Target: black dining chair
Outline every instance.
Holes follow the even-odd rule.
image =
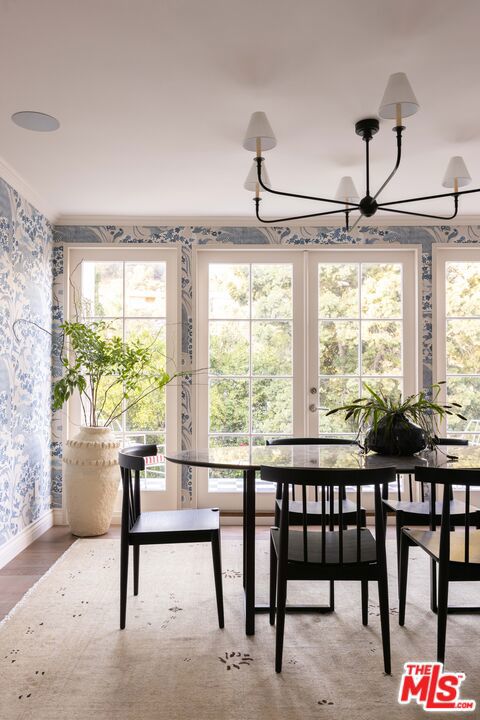
[[[470,502],[471,488],[475,486],[480,487],[480,470],[417,467],[415,471],[416,480],[430,484],[429,514],[430,530],[403,527],[401,532],[400,559],[399,625],[403,626],[405,622],[406,599],[409,552],[410,546],[415,545],[423,549],[438,567],[437,655],[437,662],[445,662],[445,653],[449,582],[470,581],[480,581],[480,530],[471,525],[472,509]],[[452,503],[450,499],[454,488],[463,486],[465,494],[465,508],[462,525],[455,518],[455,527],[451,526],[453,519],[451,512]],[[443,490],[439,523],[437,496],[437,489]],[[479,608],[475,607],[456,608],[465,612],[478,612]]]
[[[266,444],[272,446],[277,445],[281,446],[294,445],[340,445],[357,446],[356,441],[352,439],[327,436],[325,437],[306,437],[278,438],[266,441]],[[345,486],[341,490],[343,520],[345,529],[349,524],[356,524],[357,505],[347,498]],[[307,509],[308,521],[310,525],[320,525],[322,521],[322,509],[318,494],[318,486],[314,487],[315,501],[307,501]],[[296,500],[295,492],[295,485],[291,485],[291,491],[289,509],[289,518],[291,526],[301,524],[302,520],[302,503]],[[282,504],[282,485],[279,481],[276,486],[275,511],[275,526],[279,525],[280,512]],[[329,605],[324,608],[333,611],[335,607],[334,583],[333,579],[330,583],[329,596]],[[338,523],[339,499],[335,497],[333,519],[334,523]],[[364,508],[360,508],[362,526],[366,526],[366,512]],[[327,501],[329,491],[327,487]]]
[[[145,468],[145,458],[157,456],[157,447],[153,445],[137,445],[120,450],[119,455],[123,492],[121,530],[120,614],[120,628],[125,629],[126,619],[129,549],[133,545],[133,565],[134,595],[138,595],[139,587],[139,554],[140,546],[146,544],[161,544],[211,542],[219,628],[224,628],[224,614],[221,563],[220,538],[220,514],[217,508],[206,509],[145,512],[141,510],[140,474]]]
[[[395,515],[397,558],[397,569],[399,573],[400,555],[400,546],[401,530],[403,526],[425,526],[429,524],[430,510],[430,505],[426,495],[424,482],[419,481],[420,501],[415,498],[412,479],[416,477],[409,472],[408,476],[408,500],[402,499],[401,476],[397,473],[396,480],[396,498],[388,498],[388,492],[389,488],[385,487],[383,492],[384,514],[386,518],[388,511]],[[455,498],[451,487],[450,491],[450,514],[452,525],[464,523],[465,503]],[[444,438],[436,437],[434,441],[437,446],[468,446],[468,440],[456,438]],[[436,565],[433,563],[431,575],[431,610],[437,612],[436,589]],[[472,505],[471,511],[475,516],[471,519],[478,525],[480,514],[475,515],[479,510]],[[437,502],[437,522],[440,522],[441,504]]]
[[[293,483],[301,488],[302,523],[300,528],[292,527],[290,521],[290,503],[282,503],[280,510],[279,526],[271,529],[270,558],[270,623],[276,625],[275,671],[281,672],[282,664],[287,588],[288,581],[296,580],[309,581],[361,581],[361,610],[363,624],[368,625],[368,581],[378,582],[384,665],[386,674],[391,673],[388,590],[385,537],[380,487],[386,482],[392,482],[395,476],[395,468],[380,468],[365,470],[310,469],[280,468],[261,466],[262,480],[281,484],[283,497],[288,497]],[[347,485],[355,488],[357,510],[355,528],[345,528],[341,502],[335,519],[334,497],[337,490],[339,498]],[[373,486],[375,503],[375,536],[361,522],[361,490],[365,485]],[[307,503],[307,491],[309,487],[318,488],[322,511],[320,527],[309,530]]]

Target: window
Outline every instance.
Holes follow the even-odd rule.
[[[462,407],[461,412],[467,419],[466,421],[454,416],[448,418],[445,430],[449,436],[466,438],[471,443],[480,444],[480,250],[476,248],[436,248],[435,258],[437,287],[436,300],[437,359],[436,370],[437,380],[446,380],[445,397],[448,402],[458,402]]]
[[[86,321],[103,320],[107,325],[107,333],[118,335],[124,340],[138,339],[150,345],[155,353],[159,369],[173,370],[171,361],[167,369],[167,358],[176,358],[176,307],[175,298],[176,272],[175,251],[101,249],[76,249],[71,251],[72,285],[70,293],[70,317],[77,316]],[[122,446],[140,443],[155,443],[158,448],[157,456],[149,459],[142,480],[142,489],[168,494],[165,451],[169,429],[168,417],[172,415],[175,429],[175,389],[150,392],[137,404],[129,406],[128,401],[122,400],[120,387],[110,389],[112,379],[104,378],[102,390],[109,390],[104,396],[101,411],[102,421],[110,424]],[[79,408],[74,406],[72,421],[78,422]],[[121,409],[126,411],[119,416]]]
[[[318,361],[319,375],[318,382],[320,407],[318,429],[319,434],[354,434],[355,429],[344,421],[342,414],[326,415],[327,410],[363,395],[363,384],[388,392],[403,393],[403,297],[402,264],[387,262],[339,262],[327,263],[320,261],[318,265]]]

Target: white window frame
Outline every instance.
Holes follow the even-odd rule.
[[[208,327],[208,273],[209,263],[291,263],[293,267],[293,277],[292,300],[293,307],[292,324],[293,329],[292,348],[292,357],[294,382],[293,395],[293,435],[304,435],[304,419],[302,390],[304,385],[305,359],[302,352],[305,326],[303,315],[304,289],[298,281],[302,274],[303,266],[302,254],[290,248],[276,248],[274,252],[261,247],[243,246],[235,249],[197,248],[195,252],[196,301],[195,306],[195,367],[204,368],[208,366]],[[220,505],[227,511],[238,512],[242,510],[242,493],[237,492],[225,493],[208,493],[208,473],[206,469],[197,468],[194,477],[194,485],[196,492],[196,499],[199,506]],[[199,374],[196,384],[196,430],[195,437],[196,447],[208,447],[208,418],[206,423],[205,409],[208,405],[208,372]],[[272,506],[272,492],[258,492],[256,505],[259,512],[270,511]],[[298,389],[295,393],[295,384]]]
[[[82,260],[112,262],[117,261],[166,262],[166,279],[167,357],[175,359],[176,368],[171,361],[167,361],[167,372],[173,372],[179,369],[181,357],[180,336],[179,329],[181,325],[180,303],[178,295],[178,279],[180,271],[179,249],[161,246],[157,247],[121,246],[107,247],[96,244],[83,244],[66,248],[64,282],[65,318],[73,317],[73,289],[70,280],[76,268]],[[141,490],[142,506],[143,510],[174,509],[181,507],[180,466],[166,462],[166,490]],[[166,453],[174,452],[180,447],[181,429],[178,421],[181,390],[179,382],[166,386],[166,431],[165,435]],[[65,440],[72,436],[77,430],[82,421],[80,401],[76,392],[68,403],[66,409],[67,421],[64,425],[63,435]],[[119,487],[114,512],[114,521],[119,518],[121,507],[121,491]]]
[[[465,262],[469,260],[480,263],[480,246],[459,244],[452,245],[438,244],[433,247],[432,254],[432,276],[433,306],[432,311],[433,377],[435,382],[446,380],[447,371],[446,354],[446,316],[445,269],[447,262]],[[446,387],[442,386],[440,395],[442,402],[446,402]],[[441,434],[446,436],[446,421],[444,420],[441,426]]]
[[[433,377],[435,382],[446,380],[446,304],[445,281],[445,266],[448,261],[457,261],[464,262],[470,260],[480,263],[480,246],[472,244],[457,244],[453,245],[437,244],[432,247],[432,291],[433,299],[432,315]],[[472,488],[471,497],[471,503],[477,507],[480,502],[480,489]],[[441,401],[446,403],[446,386],[442,385],[440,395]],[[441,423],[441,435],[446,435],[446,420]],[[455,492],[459,499],[464,499],[464,490]]]

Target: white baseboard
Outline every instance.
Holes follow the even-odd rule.
[[[56,508],[52,510],[53,514],[53,522],[54,526],[66,526],[68,525],[65,512],[63,508]]]
[[[21,531],[16,535],[0,546],[0,569],[14,558],[45,532],[54,525],[54,510],[48,510],[39,518]]]

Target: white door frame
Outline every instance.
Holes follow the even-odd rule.
[[[196,368],[208,366],[207,333],[205,329],[208,318],[208,277],[207,272],[209,260],[219,262],[294,262],[296,279],[303,276],[303,282],[294,281],[294,372],[298,373],[294,380],[294,435],[317,435],[317,415],[307,409],[318,397],[312,399],[309,389],[318,385],[318,343],[310,343],[310,352],[304,352],[306,337],[317,337],[317,262],[401,262],[403,266],[403,317],[404,321],[403,362],[404,394],[412,394],[418,391],[418,384],[421,371],[419,304],[421,257],[421,245],[382,244],[373,246],[313,247],[270,246],[267,250],[251,246],[194,248],[194,262],[196,282],[194,364]],[[241,510],[241,493],[223,494],[206,493],[207,470],[197,469],[193,476],[198,506],[217,504],[222,505],[225,509],[237,512]],[[195,437],[195,447],[207,447],[208,428],[204,413],[209,404],[206,373],[197,379]],[[271,494],[257,493],[257,510],[271,510],[272,505]],[[407,334],[410,341],[405,342]]]

